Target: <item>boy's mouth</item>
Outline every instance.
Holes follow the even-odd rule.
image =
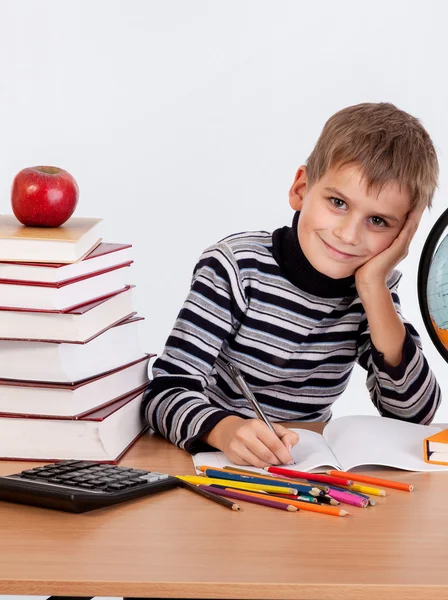
[[[347,260],[352,259],[358,257],[355,255],[346,253],[338,250],[324,241],[322,238],[320,238],[327,250],[329,254],[333,257],[338,258],[343,260]]]

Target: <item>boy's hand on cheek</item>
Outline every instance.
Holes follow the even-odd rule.
[[[418,227],[423,212],[426,206],[415,209],[409,213],[405,222],[399,234],[388,248],[369,260],[355,271],[355,281],[358,292],[361,296],[362,291],[376,286],[385,284],[389,274],[396,265],[407,256],[411,241]]]
[[[292,458],[289,450],[299,441],[298,434],[278,424],[272,424],[277,434],[276,436],[260,419],[245,419],[232,415],[221,420],[209,433],[203,440],[209,444],[223,451],[233,463],[241,465],[250,465],[261,468],[265,466],[283,464],[291,464]]]

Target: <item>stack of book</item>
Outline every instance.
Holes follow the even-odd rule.
[[[140,340],[142,319],[133,309],[132,295],[134,286],[129,284],[129,268],[132,263],[129,244],[103,243],[101,237],[101,219],[73,217],[59,228],[24,227],[11,215],[1,215],[0,220],[0,459],[53,460],[77,459],[116,462],[144,430],[140,409],[143,394],[148,382],[148,362],[153,355],[143,352]]]

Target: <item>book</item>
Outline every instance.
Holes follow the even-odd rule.
[[[378,416],[347,416],[334,419],[327,423],[322,434],[299,428],[291,429],[299,434],[299,442],[291,451],[295,465],[282,465],[291,470],[311,472],[323,472],[329,469],[348,471],[357,467],[374,465],[412,471],[429,471],[448,470],[448,467],[425,463],[423,452],[423,440],[439,431],[441,427],[416,424]],[[193,460],[195,466],[207,465],[213,467],[236,466],[221,452],[202,452],[194,455]],[[265,473],[262,469],[256,469],[250,468]]]
[[[127,395],[114,403],[96,410],[78,419],[64,418],[38,418],[30,417],[0,416],[0,459],[6,459],[50,461],[75,459],[110,462],[116,462],[145,429],[141,413],[141,405],[144,392],[138,391]]]
[[[41,284],[33,282],[0,283],[0,310],[11,308],[16,309],[21,308],[29,310],[69,310],[90,301],[101,299],[124,288],[129,282],[129,270],[130,262],[125,264],[110,268],[102,272],[88,275],[66,281],[60,284]]]
[[[75,262],[87,255],[91,250],[101,242],[101,228],[102,218],[72,217],[65,223],[59,227],[30,227],[22,225],[12,214],[0,215],[0,261],[12,261],[58,263],[70,263]]]
[[[448,429],[444,429],[424,439],[424,457],[426,462],[430,464],[436,464],[448,466]]]
[[[26,381],[73,383],[107,372],[138,359],[144,354],[141,347],[140,338],[140,328],[143,318],[136,315],[109,328],[104,332],[85,343],[6,340],[0,340],[0,379],[8,379]]]
[[[127,286],[111,295],[99,300],[90,301],[75,308],[63,311],[49,310],[42,311],[22,309],[18,310],[8,309],[0,310],[0,340],[30,340],[62,342],[60,341],[85,343],[108,328],[135,314],[133,309],[132,292],[134,286]]]
[[[113,370],[77,383],[58,384],[49,382],[36,382],[0,380],[0,413],[6,413],[26,416],[33,415],[37,417],[66,417],[79,418],[94,409],[112,403],[134,390],[146,387],[148,383],[148,362],[154,355],[146,354],[137,360]]]
[[[106,243],[102,242],[82,259],[74,263],[65,264],[61,263],[17,262],[0,262],[0,283],[11,283],[16,281],[25,282],[60,283],[89,274],[101,272],[115,266],[131,262],[130,253],[132,246],[128,244]]]

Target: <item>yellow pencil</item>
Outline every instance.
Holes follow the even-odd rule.
[[[375,487],[356,484],[352,484],[351,486],[342,486],[349,490],[357,491],[361,493],[379,496],[384,496],[386,495],[386,491],[382,489]]]
[[[244,490],[255,491],[275,492],[284,494],[297,495],[297,489],[291,488],[260,484],[254,484],[220,479],[216,478],[210,478],[202,476],[177,476],[178,479],[194,484],[207,485],[219,485],[225,487],[231,487]]]

